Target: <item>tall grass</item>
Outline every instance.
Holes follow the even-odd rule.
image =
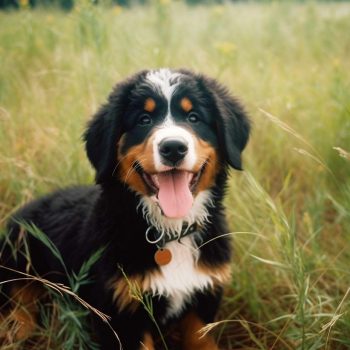
[[[23,232],[21,236],[21,243],[23,244],[28,268],[32,265],[31,253],[28,249],[27,235],[32,235],[44,245],[52,254],[52,258],[58,260],[66,274],[69,286],[52,282],[43,277],[21,271],[16,271],[5,265],[0,265],[1,269],[16,273],[16,277],[10,280],[0,281],[0,293],[2,293],[1,287],[6,284],[17,283],[37,284],[41,286],[40,322],[29,339],[17,336],[21,326],[20,322],[29,322],[16,320],[10,313],[6,315],[6,305],[0,305],[0,343],[1,349],[9,349],[13,350],[28,349],[44,350],[49,348],[60,349],[63,345],[64,350],[87,349],[95,350],[99,349],[98,345],[94,342],[88,322],[90,313],[99,318],[109,326],[109,317],[93,307],[77,295],[81,286],[92,282],[89,275],[89,271],[103,253],[103,248],[99,249],[91,255],[87,261],[83,262],[78,273],[68,271],[60,252],[45,234],[34,225],[24,222],[18,222]],[[24,305],[12,299],[7,301],[14,312],[18,311],[30,314],[28,308],[35,306],[37,301]],[[18,254],[25,254],[23,251],[19,253],[10,241],[5,239],[1,243],[0,254],[6,248],[10,248],[14,259],[18,259]],[[1,232],[2,235],[7,233]]]
[[[83,150],[81,136],[86,121],[104,99],[114,83],[138,69],[163,66],[192,68],[218,78],[242,99],[251,115],[254,127],[252,137],[244,156],[245,173],[232,173],[226,204],[234,241],[233,277],[220,312],[220,324],[213,325],[224,349],[346,349],[350,347],[349,287],[350,235],[350,161],[346,157],[350,150],[350,4],[320,3],[294,4],[289,2],[259,5],[252,3],[188,7],[184,4],[161,1],[147,7],[117,8],[94,7],[82,1],[70,14],[42,10],[0,14],[0,214],[1,226],[15,208],[38,195],[68,184],[92,182],[93,175]]]

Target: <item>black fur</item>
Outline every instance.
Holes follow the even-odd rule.
[[[117,150],[116,145],[122,133],[122,117],[125,113],[128,106],[128,102],[132,90],[140,79],[145,78],[146,70],[138,73],[121,83],[117,84],[108,98],[108,102],[101,107],[90,122],[84,136],[86,143],[86,150],[89,160],[96,170],[96,182],[101,183],[110,180],[113,175],[114,166],[117,158],[116,153]]]
[[[241,153],[245,147],[248,141],[250,129],[250,123],[246,116],[246,113],[240,103],[235,98],[231,96],[226,88],[213,79],[201,75],[200,79],[202,88],[207,91],[212,100],[216,115],[220,117],[216,119],[217,124],[217,128],[220,138],[222,147],[225,151],[225,158],[229,165],[238,170],[242,170],[242,166]]]
[[[20,230],[17,220],[33,223],[48,236],[61,253],[69,272],[77,272],[83,263],[100,247],[105,247],[103,254],[93,267],[90,276],[92,282],[79,290],[79,295],[93,306],[111,317],[111,325],[120,338],[125,350],[138,350],[145,331],[158,335],[153,322],[141,306],[132,314],[128,311],[119,312],[112,299],[113,291],[106,287],[111,278],[123,278],[120,267],[128,277],[158,269],[153,257],[157,247],[145,241],[145,232],[149,226],[137,208],[140,198],[114,175],[117,159],[117,143],[128,127],[126,119],[130,113],[130,104],[137,99],[135,88],[142,92],[144,80],[147,72],[143,71],[115,87],[106,104],[102,106],[89,124],[84,136],[87,154],[96,171],[96,186],[76,187],[61,190],[30,203],[14,214],[8,226],[9,237],[14,243],[18,238]],[[220,159],[224,164],[216,178],[212,189],[214,206],[208,205],[210,222],[201,229],[201,240],[206,241],[228,232],[224,216],[222,203],[227,175],[228,165],[238,169],[242,168],[240,154],[248,141],[249,123],[244,111],[237,101],[231,97],[223,87],[213,80],[187,71],[181,71],[189,81],[186,90],[199,98],[208,116],[212,134],[202,129],[204,139],[206,134],[211,143],[218,143],[217,151]],[[31,235],[27,234],[28,244],[32,261],[31,273],[40,275],[55,282],[68,283],[64,270],[58,260],[50,253],[46,247]],[[217,288],[215,293],[208,290],[194,293],[181,314],[165,323],[159,322],[163,330],[190,311],[194,311],[205,323],[213,321],[221,298],[221,288]],[[225,236],[201,247],[200,261],[206,265],[215,267],[230,261],[231,251],[230,239]],[[92,325],[102,349],[111,349],[118,348],[118,342],[109,328],[96,317]],[[9,248],[2,253],[1,264],[20,271],[26,271],[27,263],[23,247],[18,247],[18,259],[14,259]],[[168,304],[167,297],[152,297],[153,306],[156,320],[162,320]],[[0,280],[14,278],[13,274],[0,268]]]

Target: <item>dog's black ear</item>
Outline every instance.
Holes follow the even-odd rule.
[[[91,163],[94,167],[96,171],[96,183],[104,183],[112,178],[114,169],[117,163],[117,146],[120,138],[123,132],[122,117],[127,108],[131,91],[140,77],[146,72],[140,72],[123,82],[116,85],[108,98],[107,103],[101,106],[97,112],[92,118],[88,125],[83,137],[86,143],[86,149],[87,155]]]
[[[217,115],[217,127],[219,138],[219,144],[229,165],[238,170],[242,170],[242,166],[241,153],[248,142],[250,130],[250,121],[243,107],[235,98],[231,96],[227,89],[215,80],[202,76],[202,82],[212,96],[212,101],[215,112]]]

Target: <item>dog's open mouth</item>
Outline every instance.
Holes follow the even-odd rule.
[[[203,172],[204,166],[196,173],[178,169],[174,169],[167,171],[154,174],[149,174],[143,170],[139,165],[137,169],[149,190],[156,195],[160,207],[165,216],[172,218],[181,218],[187,215],[192,207],[193,203],[193,192],[196,187]]]

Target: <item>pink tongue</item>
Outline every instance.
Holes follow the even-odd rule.
[[[193,201],[193,197],[191,192],[189,188],[189,183],[191,178],[191,174],[185,171],[178,171],[174,172],[166,172],[158,174],[159,190],[158,195],[159,203],[162,209],[164,214],[168,217],[173,218],[180,218],[186,216],[189,212],[192,207]]]

